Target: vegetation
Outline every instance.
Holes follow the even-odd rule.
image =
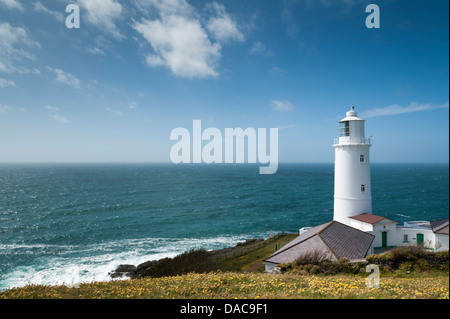
[[[263,273],[262,260],[274,251],[276,247],[280,247],[292,239],[294,235],[279,235],[264,241],[248,241],[233,248],[210,252],[203,250],[192,250],[173,258],[164,259],[142,273],[142,278],[80,284],[75,287],[66,285],[56,286],[29,286],[0,292],[0,299],[25,298],[113,299],[118,298],[174,298],[178,299],[189,298],[236,298],[240,299],[249,298],[382,298],[418,298],[449,299],[449,291],[448,252],[435,253],[414,247],[400,247],[382,255],[372,255],[367,258],[368,262],[379,265],[382,271],[379,288],[368,288],[366,282],[367,274],[364,263],[352,263],[345,258],[333,263],[318,252],[312,252],[287,265],[280,265],[284,273],[280,275],[267,274]]]
[[[367,262],[379,265],[381,269],[384,273],[393,273],[398,276],[403,276],[408,275],[412,276],[436,274],[446,274],[448,277],[449,269],[449,251],[435,252],[427,250],[421,247],[409,246],[401,246],[393,249],[384,254],[376,255],[372,255],[367,258]]]
[[[172,276],[156,278],[146,278],[82,284],[77,288],[70,288],[66,286],[29,286],[17,289],[13,289],[0,293],[0,299],[17,298],[82,299],[148,298],[174,299],[195,298],[243,299],[302,298],[380,298],[384,299],[399,298],[422,298],[449,299],[449,286],[448,277],[414,278],[396,278],[390,277],[382,278],[379,288],[367,288],[364,277],[359,276],[343,275],[326,276],[320,275],[301,275],[288,272],[282,275],[274,275],[258,273],[212,273],[201,274],[190,273],[182,276]]]
[[[220,257],[218,261],[220,265],[219,269],[222,271],[234,271],[239,272],[243,271],[250,272],[264,272],[265,268],[263,260],[278,249],[294,239],[299,235],[297,234],[280,234],[271,237],[264,241],[255,243],[248,245],[243,245],[242,249],[238,250],[232,254],[231,252],[226,256]]]
[[[228,248],[210,252],[203,249],[195,250],[191,250],[173,258],[166,258],[154,263],[149,267],[140,273],[138,277],[161,277],[187,274],[191,272],[195,273],[216,272],[228,272],[233,271],[237,272],[246,271],[264,272],[264,266],[263,259],[275,251],[275,249],[284,245],[297,236],[296,234],[288,234],[282,235],[280,234],[269,238],[268,240],[248,240],[243,243],[239,243],[233,248]]]
[[[376,255],[372,255],[366,258],[367,262],[363,264],[362,262],[351,263],[348,259],[344,258],[338,261],[330,261],[327,255],[317,251],[309,252],[288,265],[281,265],[282,270],[305,275],[310,274],[334,275],[339,274],[349,274],[367,276],[365,265],[368,263],[378,265],[383,275],[400,277],[407,276],[421,277],[426,276],[439,276],[443,275],[448,277],[449,269],[449,255],[448,251],[438,252],[429,251],[421,247],[409,246],[403,246],[397,247],[383,254]]]
[[[218,264],[212,261],[209,252],[203,249],[198,250],[191,250],[173,258],[165,258],[159,261],[157,265],[148,268],[140,275],[143,277],[159,277],[181,275],[193,272],[198,273],[210,272],[218,270]]]
[[[307,253],[293,262],[287,265],[281,265],[281,270],[304,275],[319,275],[354,274],[358,274],[361,270],[366,275],[365,270],[360,263],[350,263],[348,259],[344,258],[338,261],[333,261],[329,260],[327,255],[317,251],[314,251]]]

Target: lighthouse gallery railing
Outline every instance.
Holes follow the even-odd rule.
[[[335,139],[334,140],[334,144],[360,144],[371,145],[371,138],[354,137],[350,137],[346,136],[347,137],[342,137]]]

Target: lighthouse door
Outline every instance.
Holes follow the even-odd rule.
[[[387,232],[382,232],[382,246],[383,248],[387,247]]]
[[[417,246],[421,246],[423,243],[424,239],[424,235],[422,234],[417,234]]]

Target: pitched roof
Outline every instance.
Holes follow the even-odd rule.
[[[444,234],[449,235],[449,218],[446,218],[444,219],[432,221],[430,223],[432,229],[434,233],[440,234]]]
[[[397,222],[384,217],[371,214],[367,213],[362,213],[364,214],[361,214],[349,217],[350,218],[367,223],[372,224],[374,224],[380,221],[385,219],[397,223]]]
[[[364,232],[336,221],[332,221],[327,223],[314,227],[305,232],[271,255],[263,261],[278,264],[291,262],[305,254],[318,251],[326,255],[330,260],[338,260],[344,257],[350,259],[360,259],[366,257],[368,251],[375,237],[374,235]]]

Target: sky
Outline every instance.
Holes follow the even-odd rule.
[[[192,132],[194,120],[202,120],[202,129],[213,127],[224,133],[225,128],[279,128],[278,157],[280,162],[334,162],[333,140],[338,137],[338,122],[352,106],[366,122],[366,137],[372,137],[371,161],[382,163],[449,163],[449,4],[447,0],[422,1],[412,0],[230,0],[222,1],[166,0],[0,0],[0,162],[170,162],[170,151],[176,141],[169,140],[171,131],[181,126]],[[378,4],[380,28],[368,28],[366,8],[371,3]],[[67,28],[66,18],[74,12],[65,10],[69,4],[77,4],[80,10],[80,28]]]

